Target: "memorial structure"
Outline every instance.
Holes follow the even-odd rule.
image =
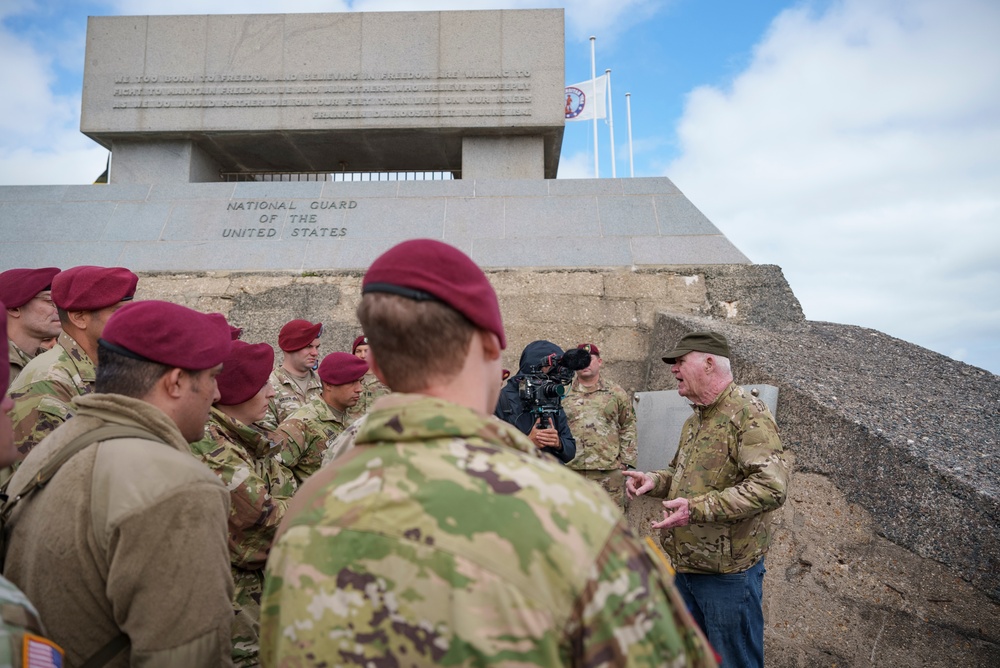
[[[638,396],[643,420],[685,413],[649,393],[676,387],[660,356],[684,331],[715,328],[730,337],[737,382],[771,386],[784,442],[797,460],[789,501],[776,518],[777,536],[767,561],[766,638],[769,665],[996,665],[1000,663],[1000,487],[994,463],[1000,456],[1000,377],[870,330],[807,320],[778,266],[752,264],[667,178],[556,180],[564,126],[563,11],[539,10],[92,18],[88,29],[81,130],[112,152],[109,185],[0,187],[0,268],[87,265],[127,266],[143,275],[137,299],[160,298],[227,315],[247,340],[275,342],[279,326],[295,317],[326,323],[322,351],[347,350],[360,330],[354,315],[364,269],[383,251],[406,238],[433,237],[461,248],[483,267],[497,290],[510,344],[503,365],[513,369],[524,344],[543,337],[567,346],[588,340],[600,344],[606,373]],[[665,429],[640,430],[643,466],[663,465],[673,446]],[[641,498],[628,511],[634,529],[644,532],[660,507]]]
[[[88,32],[80,130],[111,150],[109,186],[0,189],[4,218],[24,233],[0,241],[0,260],[65,266],[84,254],[92,264],[126,265],[136,270],[310,271],[364,268],[386,248],[411,237],[438,238],[461,248],[483,267],[629,267],[750,262],[668,179],[555,180],[564,126],[563,10],[480,11],[221,16],[93,17]],[[450,177],[446,180],[403,180],[409,172]],[[350,182],[335,179],[344,174],[393,180]]]

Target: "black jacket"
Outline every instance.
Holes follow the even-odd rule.
[[[518,428],[523,434],[528,434],[534,425],[534,417],[526,409],[519,395],[519,382],[530,367],[538,365],[541,360],[552,353],[563,354],[562,349],[549,341],[535,341],[526,346],[520,358],[518,373],[509,379],[507,383],[501,390],[495,412],[496,416]],[[559,433],[561,449],[551,448],[541,448],[545,452],[549,452],[565,464],[575,458],[576,444],[568,425],[566,415],[560,405],[554,424]]]

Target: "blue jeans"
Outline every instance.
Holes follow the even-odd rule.
[[[728,574],[701,574],[677,573],[675,582],[690,612],[721,659],[721,668],[753,667],[764,668],[762,592],[763,579],[766,571],[763,557],[758,563],[743,572]]]

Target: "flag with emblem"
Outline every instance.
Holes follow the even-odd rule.
[[[593,79],[570,85],[565,87],[565,121],[580,121],[606,118],[607,75],[602,75]]]

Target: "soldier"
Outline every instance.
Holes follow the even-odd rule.
[[[788,467],[774,420],[765,404],[733,383],[728,342],[720,333],[695,332],[683,337],[663,359],[677,380],[679,394],[692,401],[694,413],[683,425],[678,451],[667,469],[650,472],[625,471],[629,497],[644,494],[664,498],[664,520],[652,523],[653,528],[663,530],[661,540],[676,569],[678,589],[725,666],[764,666],[762,593],[764,558],[770,544],[770,513],[782,505],[787,493]]]
[[[347,419],[349,424],[357,420],[368,412],[376,399],[389,393],[390,389],[383,384],[369,368],[367,372],[362,379],[362,391],[358,402],[347,410]],[[367,337],[361,334],[354,341],[352,347],[352,354],[367,363],[369,348]]]
[[[0,301],[7,305],[5,322],[8,340],[9,372],[8,384],[3,386],[4,392],[30,360],[42,352],[43,342],[47,339],[58,336],[61,331],[57,310],[51,299],[51,280],[60,270],[54,267],[37,269],[12,269],[0,273]]]
[[[264,666],[312,665],[323,659],[339,665],[654,666],[715,665],[661,565],[630,533],[620,513],[602,491],[544,456],[515,428],[492,417],[506,340],[496,295],[483,272],[459,250],[434,240],[401,242],[374,261],[364,278],[358,315],[371,343],[370,364],[394,393],[379,399],[356,433],[355,447],[312,476],[299,490],[280,529],[268,563],[261,623],[262,661]]]
[[[63,649],[44,637],[44,630],[37,611],[24,594],[11,583],[0,575],[0,608],[4,612],[0,617],[0,666],[18,668],[24,665],[23,657],[30,655],[49,659],[52,665],[62,665]],[[14,403],[4,394],[0,399],[0,466],[9,466],[16,458],[18,454],[13,444],[13,436],[9,414]],[[7,368],[0,365],[0,387],[7,386]],[[0,336],[7,336],[7,324],[5,319],[0,319]],[[0,300],[0,312],[6,308]]]
[[[622,469],[636,467],[637,449],[635,415],[627,394],[621,386],[601,376],[602,361],[597,344],[585,343],[577,347],[591,353],[591,363],[587,368],[577,371],[569,391],[561,403],[577,445],[576,457],[567,465],[589,479],[598,482],[624,512],[626,499]]]
[[[36,605],[51,637],[65,649],[67,665],[231,666],[232,586],[226,540],[229,495],[216,476],[189,454],[188,442],[201,438],[212,401],[219,395],[215,379],[232,345],[224,316],[207,315],[167,302],[145,301],[129,305],[110,317],[99,344],[96,392],[73,399],[74,416],[30,452],[10,482],[11,499],[19,498],[4,529],[8,545],[3,574],[22,589]],[[51,474],[47,483],[26,493],[27,484]],[[59,467],[58,457],[77,451]]]
[[[121,267],[78,266],[59,273],[52,280],[51,297],[57,308],[63,331],[56,346],[28,363],[9,390],[15,406],[12,416],[14,424],[15,443],[22,458],[39,442],[72,415],[71,399],[92,392],[94,388],[98,342],[106,323],[113,313],[134,297],[138,278],[132,271]]]
[[[277,396],[271,403],[267,417],[259,423],[267,430],[272,431],[284,420],[302,405],[320,394],[322,385],[315,371],[319,358],[320,337],[323,329],[322,323],[312,323],[306,320],[292,320],[284,325],[280,331],[278,342],[283,354],[281,366],[270,375],[269,381]]]
[[[191,444],[191,451],[213,470],[231,494],[231,511],[228,524],[230,559],[235,587],[232,650],[233,663],[237,666],[258,666],[260,601],[263,585],[263,569],[273,537],[296,487],[292,473],[278,461],[276,445],[251,425],[263,417],[275,392],[267,381],[275,359],[273,349],[266,343],[251,344],[236,340],[218,378],[219,396],[211,410],[205,438]]]
[[[319,469],[326,450],[343,431],[349,423],[345,413],[358,402],[362,389],[362,380],[369,368],[364,359],[342,352],[337,352],[326,356],[318,368],[318,374],[322,383],[322,394],[301,407],[280,425],[275,434],[275,439],[280,447],[280,456],[285,466],[291,470],[300,484]]]

